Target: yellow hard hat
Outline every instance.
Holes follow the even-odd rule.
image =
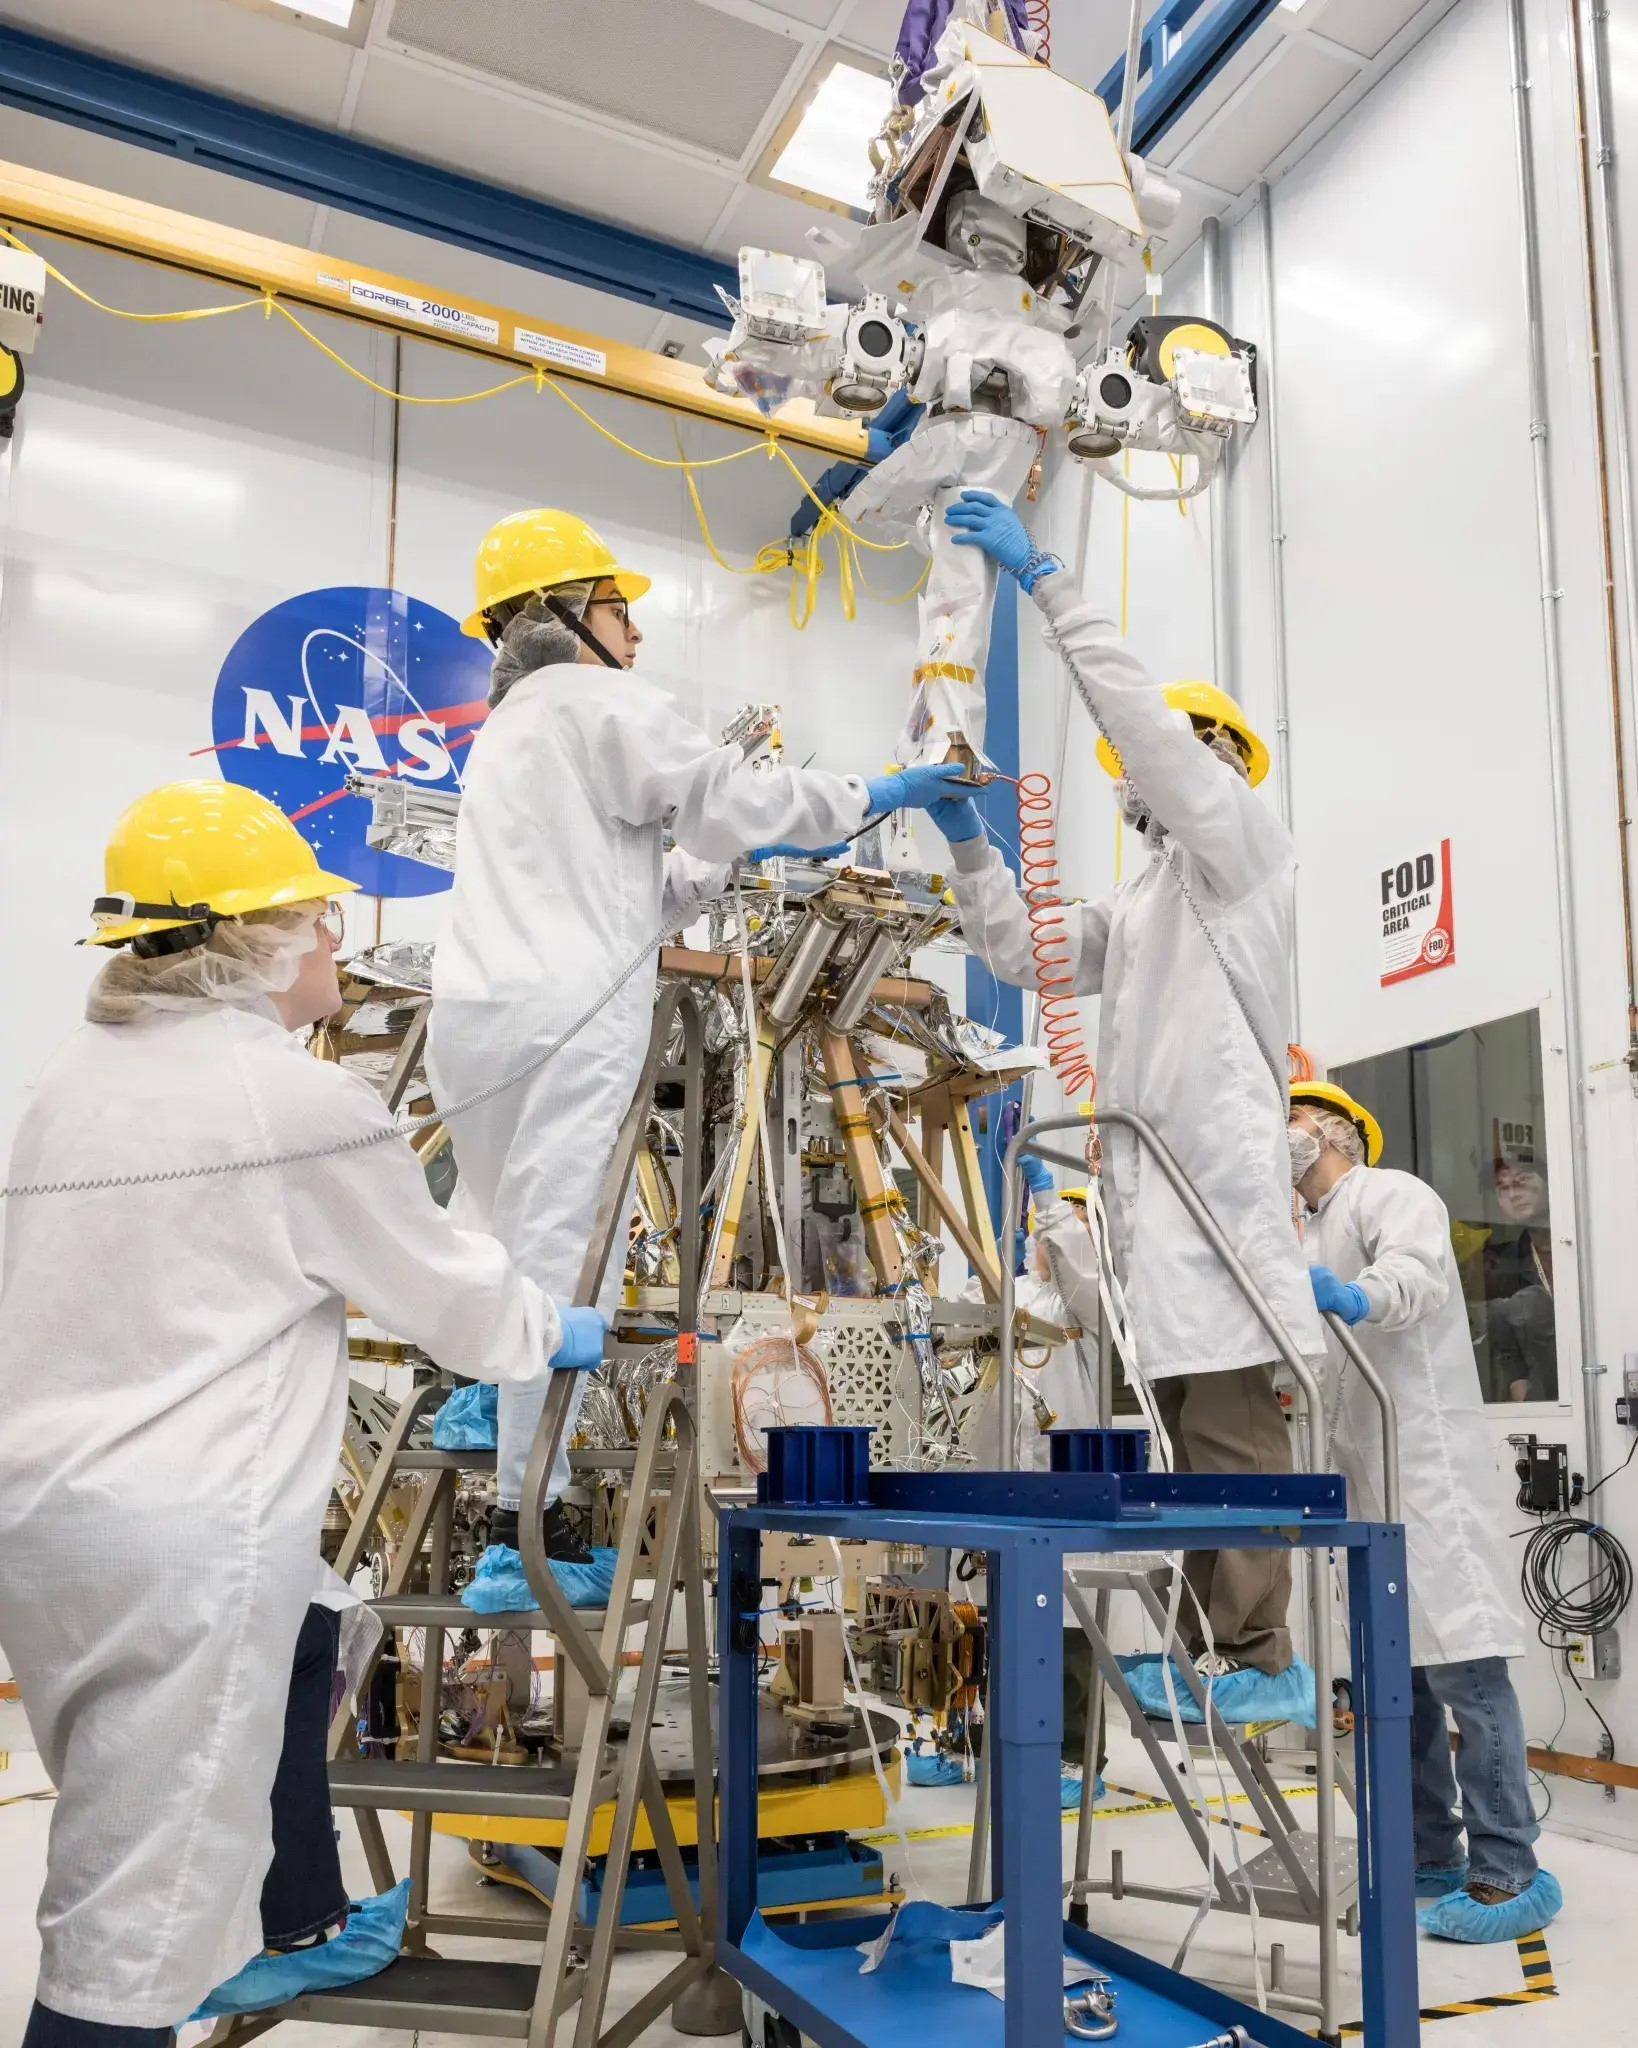
[[[1290,1084],[1289,1097],[1292,1106],[1323,1107],[1341,1115],[1355,1127],[1364,1142],[1367,1166],[1375,1166],[1381,1157],[1384,1142],[1381,1127],[1372,1114],[1340,1087],[1332,1083],[1309,1080]]]
[[[1213,684],[1197,680],[1181,680],[1166,687],[1162,693],[1169,708],[1182,710],[1193,719],[1225,728],[1239,740],[1247,755],[1249,783],[1255,787],[1267,774],[1271,760],[1266,746],[1250,726],[1237,702]],[[1123,773],[1119,755],[1105,738],[1100,737],[1096,750],[1098,762],[1112,778]]]
[[[281,810],[269,800],[235,783],[200,779],[166,784],[138,799],[118,818],[105,851],[105,893],[93,902],[92,916],[97,928],[83,943],[111,946],[151,933],[263,909],[321,899],[356,890],[358,884],[320,869],[311,847]]]
[[[540,507],[508,515],[489,530],[480,546],[475,565],[475,609],[462,624],[462,633],[486,641],[485,612],[509,600],[566,583],[587,580],[613,580],[620,597],[633,602],[650,588],[650,579],[619,567],[612,551],[590,525],[572,513]]]
[[[1085,1185],[1060,1189],[1057,1192],[1060,1199],[1075,1202],[1085,1206],[1089,1204],[1089,1189]]]

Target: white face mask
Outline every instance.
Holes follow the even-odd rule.
[[[1318,1161],[1324,1148],[1322,1142],[1316,1135],[1298,1126],[1290,1125],[1287,1132],[1293,1186],[1297,1186]]]

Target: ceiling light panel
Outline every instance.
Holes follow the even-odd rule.
[[[806,47],[794,37],[723,14],[697,0],[515,0],[397,0],[387,27],[390,40],[410,52],[448,59],[515,88],[536,92],[737,163],[749,146]],[[541,165],[526,167],[536,184]]]

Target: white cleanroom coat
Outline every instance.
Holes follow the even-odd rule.
[[[410,1148],[392,1137],[366,1149],[284,1167],[9,1202],[0,1297],[0,1629],[45,1766],[58,1786],[41,1907],[40,2001],[65,2015],[110,2024],[171,2026],[262,1948],[258,1897],[271,1854],[270,1805],[297,1634],[312,1593],[346,1411],[346,1300],[458,1373],[493,1380],[542,1380],[560,1334],[555,1311],[491,1238],[459,1232],[435,1206]],[[20,1126],[8,1174],[12,1184],[98,1178],[309,1150],[391,1125],[376,1093],[355,1077],[308,1057],[271,1015],[202,1001],[196,1010],[79,1029],[44,1073]]]
[[[814,770],[752,768],[736,746],[720,746],[681,716],[668,696],[632,673],[568,663],[540,669],[516,682],[479,731],[466,766],[446,931],[435,948],[428,1062],[436,1100],[446,1108],[518,1071],[590,1007],[655,934],[682,926],[696,902],[726,886],[726,863],[751,847],[781,841],[819,847],[857,832],[868,810],[863,780]],[[467,1213],[500,1236],[522,1269],[555,1298],[573,1300],[601,1188],[647,1047],[658,966],[651,959],[563,1050],[517,1085],[451,1123]],[[544,1395],[501,1390],[496,1490],[503,1505],[515,1504]],[[605,1303],[621,1283],[623,1237],[607,1269]],[[567,1482],[566,1454],[551,1478],[554,1498]],[[680,850],[664,854],[667,824]]]
[[[1398,1418],[1401,1501],[1407,1540],[1412,1663],[1418,1666],[1524,1654],[1523,1620],[1517,1601],[1517,1558],[1507,1547],[1504,1514],[1508,1499],[1485,1414],[1447,1212],[1434,1190],[1404,1172],[1356,1166],[1332,1186],[1305,1225],[1304,1248],[1308,1259],[1363,1287],[1369,1315],[1353,1332],[1394,1395]],[[1327,1328],[1326,1404],[1336,1418],[1334,1464],[1348,1478],[1350,1511],[1357,1519],[1385,1519],[1380,1411]]]
[[[1040,578],[1033,594],[1092,698],[1130,777],[1168,836],[1172,867],[1151,829],[1143,869],[1100,902],[1065,906],[1062,930],[1074,992],[1101,995],[1096,1089],[1101,1107],[1130,1109],[1152,1121],[1305,1357],[1321,1355],[1324,1342],[1292,1222],[1285,1083],[1271,1070],[1183,888],[1193,897],[1270,1054],[1282,1061],[1289,1033],[1289,961],[1294,865],[1291,838],[1280,820],[1236,772],[1197,740],[1185,715],[1170,710],[1107,616],[1083,602],[1065,571]],[[1133,1134],[1113,1125],[1104,1131],[1105,1203],[1140,1366],[1150,1378],[1244,1368],[1276,1357],[1272,1339]],[[998,976],[1017,985],[1037,985],[1027,908],[999,853],[982,838],[950,846],[951,878],[965,938]]]

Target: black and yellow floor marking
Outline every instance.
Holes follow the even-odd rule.
[[[1543,1932],[1517,1937],[1516,1946],[1525,1983],[1524,1988],[1515,1991],[1452,2001],[1421,2009],[1419,2017],[1424,2022],[1467,2016],[1510,2007],[1531,2005],[1558,1996],[1553,1969]],[[1339,2032],[1344,2036],[1360,2036],[1364,2031],[1362,2022],[1344,2025]]]

